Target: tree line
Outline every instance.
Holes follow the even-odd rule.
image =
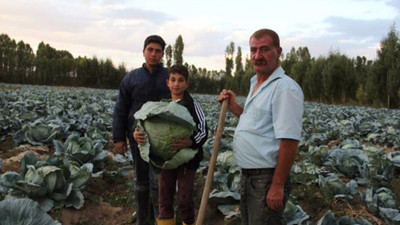
[[[331,104],[353,104],[377,107],[400,108],[400,42],[398,33],[393,24],[386,37],[381,40],[380,46],[375,60],[367,60],[363,55],[352,59],[338,51],[332,51],[327,56],[311,57],[307,47],[292,48],[289,52],[281,55],[281,64],[284,69],[303,88],[305,100]],[[0,83],[8,83],[70,86],[114,89],[118,88],[121,80],[127,74],[127,70],[123,64],[116,67],[110,59],[103,60],[95,58],[80,57],[75,58],[67,50],[57,50],[48,44],[40,42],[35,55],[29,44],[22,41],[17,42],[4,34],[0,34]],[[209,70],[189,64],[183,60],[184,44],[183,39],[180,34],[173,45],[167,45],[163,62],[169,68],[172,64],[183,64],[188,67],[190,74],[190,91],[194,93],[217,94],[224,88],[232,89],[239,95],[247,95],[249,88],[249,80],[255,74],[249,57],[243,57],[241,47],[236,48],[234,42],[229,43],[225,51],[225,70]]]
[[[7,83],[29,84],[40,85],[52,85],[75,86],[102,88],[116,88],[123,77],[127,72],[124,65],[115,67],[110,59],[100,60],[95,57],[91,58],[83,57],[74,58],[71,53],[65,50],[57,50],[44,42],[40,42],[35,55],[29,44],[19,41],[18,43],[5,34],[0,34],[0,82]]]

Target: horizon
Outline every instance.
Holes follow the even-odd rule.
[[[279,34],[284,56],[293,48],[307,47],[312,57],[326,56],[331,52],[338,52],[349,57],[364,56],[369,60],[375,60],[382,40],[389,32],[393,25],[397,31],[400,18],[400,1],[392,0],[328,0],[324,1],[306,0],[300,2],[293,0],[284,0],[278,3],[270,0],[255,0],[249,3],[236,0],[215,2],[210,0],[185,2],[181,0],[159,1],[152,2],[135,0],[75,0],[67,1],[23,0],[13,1],[1,0],[0,19],[1,32],[18,41],[23,40],[36,52],[38,44],[42,41],[58,50],[67,50],[76,58],[80,56],[90,58],[109,59],[116,65],[123,63],[128,70],[139,67],[143,62],[142,47],[144,39],[150,34],[157,34],[163,37],[167,44],[173,46],[177,37],[181,35],[185,44],[183,58],[190,65],[217,71],[225,69],[225,49],[231,42],[235,42],[235,54],[239,45],[242,49],[243,60],[249,55],[248,38],[256,30],[263,28],[273,29]]]

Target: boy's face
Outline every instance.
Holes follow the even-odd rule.
[[[188,88],[189,84],[188,80],[182,75],[177,73],[172,73],[169,75],[169,79],[167,79],[166,83],[170,90],[172,95],[183,95],[184,91]]]

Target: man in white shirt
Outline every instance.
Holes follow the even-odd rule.
[[[288,199],[290,191],[290,180],[289,175],[297,153],[298,142],[301,138],[303,106],[303,94],[300,86],[286,74],[280,65],[281,48],[279,37],[273,30],[262,29],[255,32],[250,38],[251,61],[256,74],[251,79],[250,91],[243,107],[236,102],[236,94],[230,90],[222,90],[218,98],[219,103],[228,98],[228,109],[240,119],[236,129],[232,145],[238,165],[242,168],[241,195],[241,212],[243,225],[274,224],[274,225],[285,224],[283,216],[284,207]]]

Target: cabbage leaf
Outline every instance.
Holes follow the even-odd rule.
[[[139,145],[139,148],[141,156],[146,162],[150,162],[156,167],[162,169],[173,169],[187,162],[193,158],[197,152],[197,150],[186,148],[178,150],[172,150],[170,146],[173,140],[185,136],[191,136],[195,130],[195,123],[188,110],[177,101],[163,101],[157,102],[149,101],[144,104],[140,110],[135,113],[136,125],[138,126],[147,133],[147,143],[144,145]]]

